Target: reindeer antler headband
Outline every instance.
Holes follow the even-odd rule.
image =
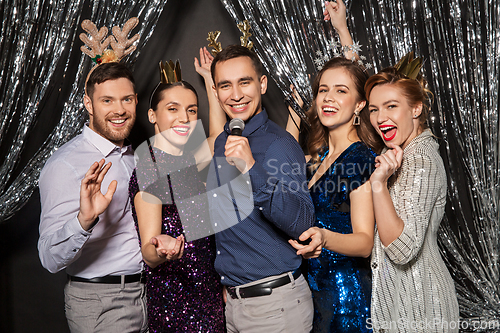
[[[253,46],[253,42],[248,39],[252,35],[249,31],[251,27],[248,21],[246,20],[236,25],[243,34],[240,38],[241,45],[251,50]],[[217,40],[221,33],[220,31],[216,31],[212,32],[209,32],[207,39],[209,42],[208,46],[213,48],[212,53],[215,57],[218,53],[222,51],[221,43],[217,41]]]
[[[96,65],[103,63],[115,62],[119,62],[122,58],[136,50],[136,46],[133,44],[141,37],[138,33],[128,40],[128,36],[132,29],[136,27],[139,21],[136,17],[128,19],[121,30],[117,25],[112,28],[112,35],[108,35],[108,28],[106,27],[97,28],[93,22],[87,19],[81,23],[82,28],[89,34],[81,33],[79,37],[84,44],[81,48],[81,51],[89,56]],[[107,48],[111,45],[111,49]]]

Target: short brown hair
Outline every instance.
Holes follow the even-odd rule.
[[[259,78],[262,76],[263,72],[262,64],[256,53],[243,46],[239,45],[230,45],[217,54],[213,60],[211,67],[211,72],[212,78],[215,84],[215,70],[217,62],[223,62],[232,59],[240,57],[248,57],[252,62],[254,68]]]
[[[86,83],[86,93],[92,100],[93,96],[94,90],[96,84],[100,84],[106,81],[111,80],[115,80],[121,78],[127,78],[132,84],[135,93],[135,81],[132,73],[126,65],[119,63],[113,62],[111,63],[105,63],[98,66],[93,69]]]

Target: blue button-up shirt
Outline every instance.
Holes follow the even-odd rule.
[[[301,257],[296,255],[296,251],[288,242],[288,238],[296,239],[314,223],[314,209],[307,185],[304,154],[295,139],[275,123],[268,119],[268,113],[264,110],[248,121],[241,135],[248,139],[255,163],[248,172],[251,192],[249,198],[254,200],[250,212],[236,214],[238,220],[236,224],[216,234],[217,255],[215,263],[215,268],[221,276],[221,280],[224,285],[235,286],[297,269],[301,263]],[[215,141],[215,151],[207,182],[207,190],[210,191],[230,182],[234,177],[236,168],[224,162],[224,147],[230,131],[227,123],[224,130]],[[217,203],[217,198],[211,200],[210,206],[212,222],[224,222],[227,217]],[[234,199],[235,211],[239,209]]]

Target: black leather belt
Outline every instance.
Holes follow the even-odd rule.
[[[276,279],[247,287],[239,287],[239,293],[241,298],[246,298],[270,295],[273,288],[277,288],[285,285],[291,282],[289,275],[287,275]],[[237,287],[226,287],[228,294],[234,299],[238,298],[236,291]],[[293,276],[294,280],[298,279],[302,273],[299,267],[297,270],[293,272]]]
[[[102,277],[97,277],[89,279],[75,276],[72,276],[68,275],[68,279],[71,281],[80,282],[92,283],[111,284],[121,284],[122,280],[122,276],[112,276],[110,275]],[[141,280],[142,274],[140,273],[132,275],[125,275],[124,277],[125,283],[127,283],[140,282],[138,281],[144,282],[142,278]]]

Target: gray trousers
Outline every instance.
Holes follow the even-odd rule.
[[[258,297],[233,299],[227,294],[226,311],[226,325],[228,333],[239,332],[243,333],[282,332],[288,333],[292,332],[303,333],[312,331],[313,311],[313,303],[311,293],[308,285],[303,276],[301,276],[296,280],[294,280],[291,272],[280,275],[270,277],[240,286],[239,288],[249,286],[263,282],[269,281],[285,275],[289,275],[292,282],[280,287],[273,289],[272,294]],[[237,287],[236,292],[239,296],[238,288]]]
[[[92,332],[121,333],[130,332],[132,333],[147,332],[146,289],[145,284],[139,282],[116,284],[102,284],[82,282],[68,281],[64,289],[65,295],[65,313],[71,333],[88,333]]]

